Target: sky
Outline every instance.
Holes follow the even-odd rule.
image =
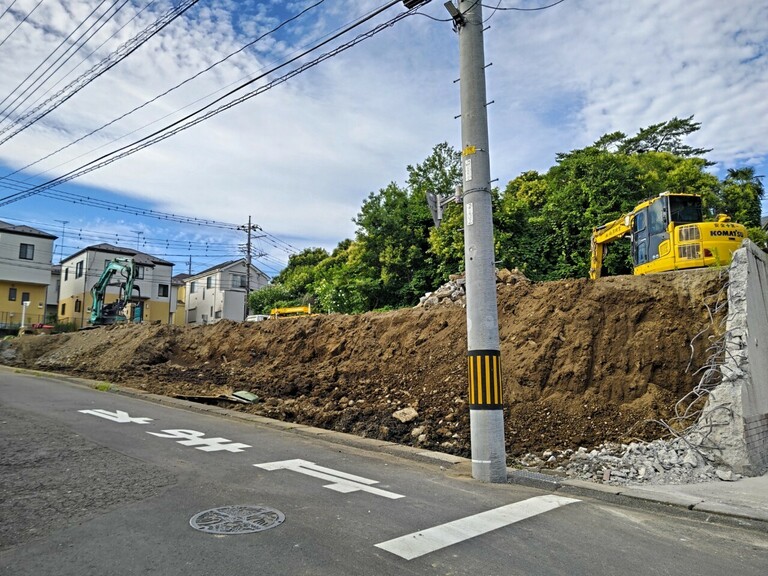
[[[389,3],[382,0],[200,0],[142,45],[39,121],[0,144],[0,198],[60,176],[177,121],[251,79],[252,83],[220,103],[254,90],[255,96],[153,145],[44,192],[0,206],[0,221],[31,226],[57,235],[54,262],[89,245],[105,242],[141,250],[176,263],[174,273],[197,271],[240,256],[249,217],[256,228],[252,234],[256,266],[273,276],[293,253],[314,246],[329,250],[356,233],[354,220],[366,198],[391,183],[406,184],[407,166],[422,162],[441,141],[460,149],[458,40],[442,2],[430,2],[371,37],[279,83],[268,83],[406,11],[400,2],[333,41],[330,36]],[[539,11],[555,0],[484,0],[486,76],[492,177],[500,188],[525,170],[548,171],[557,154],[591,144],[606,132],[621,131],[630,135],[651,124],[693,115],[702,128],[687,141],[692,146],[711,148],[712,171],[722,178],[728,168],[754,166],[757,175],[768,175],[768,5],[750,0],[568,0]],[[0,0],[0,141],[26,122],[12,123],[52,98],[157,20],[179,0]],[[158,96],[250,43],[248,48],[154,101],[54,155],[47,156]],[[133,207],[175,215],[167,220],[136,215]],[[96,208],[80,201],[84,197],[105,201],[113,209]],[[302,57],[303,52],[326,40],[327,45]],[[293,58],[295,62],[269,74],[265,73]],[[201,220],[227,224],[223,227],[201,225]]]

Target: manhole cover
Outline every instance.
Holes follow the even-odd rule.
[[[193,516],[190,520],[190,525],[197,530],[213,534],[242,534],[263,531],[279,525],[284,522],[285,516],[279,511],[265,506],[237,505],[235,506],[226,506],[203,511]]]

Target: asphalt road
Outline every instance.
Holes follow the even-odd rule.
[[[261,574],[296,575],[527,575],[676,574],[762,576],[768,568],[768,537],[765,533],[709,523],[662,512],[623,507],[587,498],[574,498],[519,486],[482,484],[433,463],[422,463],[376,452],[240,420],[191,411],[87,387],[75,383],[0,369],[0,575],[220,575]],[[212,508],[220,511],[200,516],[199,525],[218,532],[246,525],[257,531],[241,534],[208,533],[191,527],[191,518]],[[245,521],[232,519],[243,511],[232,506],[253,506]]]

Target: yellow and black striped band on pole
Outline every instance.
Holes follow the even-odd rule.
[[[496,350],[474,350],[467,353],[468,367],[469,395],[470,409],[500,409],[503,403],[502,398],[502,384],[500,358],[500,352]]]

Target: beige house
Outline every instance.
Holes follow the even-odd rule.
[[[100,277],[109,262],[116,258],[132,258],[137,266],[137,281],[139,304],[133,308],[131,320],[135,322],[159,321],[163,323],[172,323],[176,311],[177,299],[172,293],[172,263],[139,251],[104,243],[87,247],[63,260],[61,266],[61,286],[58,305],[58,319],[62,322],[71,322],[80,327],[88,324],[92,302],[91,289]],[[114,302],[119,296],[118,287],[108,287],[104,303]]]

